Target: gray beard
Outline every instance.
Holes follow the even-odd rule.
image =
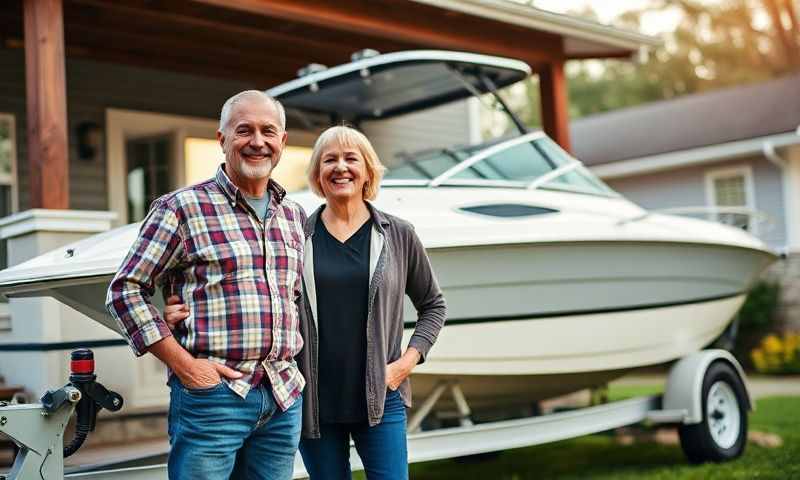
[[[268,177],[273,169],[273,165],[271,160],[258,165],[251,165],[243,161],[240,165],[241,174],[245,177],[249,179],[262,179]]]

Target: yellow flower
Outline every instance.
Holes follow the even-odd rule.
[[[755,349],[751,351],[751,358],[756,369],[760,372],[764,373],[768,370],[768,366],[765,358],[764,353],[761,349]]]
[[[786,363],[791,363],[797,356],[800,349],[800,334],[789,332],[784,333],[784,359]]]
[[[780,338],[776,335],[769,335],[762,340],[762,346],[766,354],[777,354],[781,353],[783,349],[783,345]]]
[[[796,351],[800,346],[800,333],[786,332],[784,335],[784,344],[785,350],[789,350]]]
[[[770,371],[780,371],[782,364],[782,360],[780,356],[772,354],[774,355],[766,355],[766,362]]]

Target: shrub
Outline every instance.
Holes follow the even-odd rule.
[[[782,335],[770,334],[763,338],[759,346],[751,351],[750,357],[757,371],[761,373],[776,374],[800,374],[800,332],[786,332]]]
[[[772,281],[761,280],[753,286],[740,310],[734,323],[728,330],[732,330],[727,337],[727,343],[721,343],[719,348],[725,348],[731,351],[743,366],[748,369],[754,368],[750,352],[757,347],[761,339],[767,334],[775,331],[776,312],[779,302],[780,284]]]
[[[769,330],[772,326],[779,300],[780,285],[776,282],[762,280],[755,284],[748,295],[747,298],[739,312],[739,328],[744,332],[763,332]]]

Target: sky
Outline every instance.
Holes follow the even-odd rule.
[[[616,17],[626,11],[638,9],[648,6],[649,0],[534,0],[520,3],[529,3],[538,8],[559,13],[566,13],[570,11],[578,11],[589,6],[598,14],[600,23],[613,24]],[[642,26],[640,32],[651,35],[656,35],[660,33],[674,31],[680,16],[675,12],[654,12],[650,14],[645,14],[642,19]]]

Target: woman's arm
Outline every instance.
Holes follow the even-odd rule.
[[[407,230],[407,275],[405,292],[410,298],[418,313],[416,325],[407,349],[399,359],[386,366],[386,384],[392,390],[396,390],[399,386],[410,374],[416,365],[423,362],[428,352],[435,341],[444,323],[446,316],[446,305],[428,257],[422,244],[413,229],[409,226]]]
[[[446,303],[433,271],[430,261],[424,248],[413,228],[409,228],[407,232],[408,258],[408,264],[406,284],[406,293],[411,300],[418,314],[415,328],[409,343],[409,349],[413,348],[418,352],[420,357],[418,363],[423,363],[429,350],[435,342],[446,318]]]

